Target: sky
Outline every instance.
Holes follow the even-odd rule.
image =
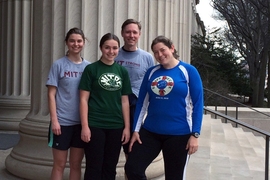
[[[203,21],[206,28],[210,28],[219,27],[223,26],[224,23],[221,22],[216,20],[211,17],[214,12],[214,11],[210,4],[210,0],[200,0],[200,2],[197,6],[196,4],[196,9],[199,14],[200,17],[202,21]]]

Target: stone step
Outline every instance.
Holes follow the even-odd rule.
[[[203,125],[199,142],[199,150],[195,154],[190,157],[189,164],[187,170],[187,180],[207,180],[211,179],[216,180],[216,179],[221,180],[235,179],[240,180],[264,180],[264,168],[265,140],[260,136],[256,136],[250,132],[246,132],[241,128],[235,128],[229,123],[222,123],[220,119],[214,119],[209,115],[204,115]]]
[[[246,132],[246,135],[251,145],[257,154],[259,156],[264,157],[265,155],[265,143],[266,143],[264,138],[260,136],[253,136],[255,135],[251,132]]]

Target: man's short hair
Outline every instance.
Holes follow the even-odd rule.
[[[127,19],[122,25],[121,30],[122,28],[122,32],[126,26],[130,24],[137,24],[140,31],[141,31],[141,23],[136,20],[132,19]]]

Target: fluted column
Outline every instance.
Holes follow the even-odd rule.
[[[52,157],[50,148],[48,148],[46,135],[48,131],[49,118],[47,104],[47,88],[45,87],[46,79],[46,75],[54,57],[60,56],[60,51],[64,49],[63,46],[57,46],[56,44],[62,41],[63,44],[64,28],[60,25],[58,28],[53,26],[55,21],[59,20],[57,16],[54,20],[52,17],[53,8],[52,7],[52,1],[43,0],[45,1],[33,1],[33,40],[32,57],[33,61],[32,65],[31,108],[27,116],[21,121],[19,131],[20,137],[20,141],[13,149],[8,157],[7,157],[5,162],[7,170],[14,175],[27,179],[49,179],[52,163]],[[62,33],[58,32],[62,29]]]
[[[19,122],[26,116],[30,109],[30,105],[31,65],[31,30],[32,22],[31,24],[32,1],[26,0],[23,1],[1,0],[0,5],[1,16],[0,21],[0,94],[0,130],[19,130]]]
[[[153,39],[158,35],[164,35],[172,40],[177,50],[181,60],[190,63],[190,49],[191,43],[190,43],[192,32],[192,24],[197,22],[193,22],[196,11],[194,11],[195,6],[194,1],[186,0],[174,0],[170,1],[166,0],[152,0],[148,2],[148,16],[149,16],[147,37],[148,39],[148,48],[150,52],[150,45]]]
[[[50,174],[53,162],[51,150],[47,145],[47,137],[49,122],[49,113],[47,99],[47,89],[45,86],[49,70],[53,61],[63,56],[66,50],[64,40],[66,32],[71,28],[76,26],[83,29],[88,40],[82,54],[83,57],[92,62],[96,61],[100,55],[98,46],[101,36],[108,32],[112,32],[121,37],[119,28],[124,20],[123,17],[142,18],[145,27],[148,28],[149,19],[139,16],[140,12],[148,14],[144,7],[148,7],[148,1],[144,0],[128,1],[130,4],[128,8],[133,9],[132,14],[129,10],[119,11],[120,4],[127,1],[121,0],[110,1],[106,0],[40,0],[32,2],[33,15],[31,20],[33,21],[32,36],[32,45],[31,53],[32,58],[31,101],[31,106],[29,112],[20,123],[19,129],[20,139],[19,143],[14,147],[10,154],[6,159],[6,167],[9,172],[19,177],[36,180],[49,179]],[[148,177],[151,178],[159,176],[164,172],[162,157],[160,154],[153,162],[147,170]],[[117,179],[124,179],[124,172],[123,168],[125,161],[123,152],[121,154],[117,168]],[[69,166],[67,163],[64,178],[68,179]],[[143,41],[144,48],[148,46],[147,41]],[[84,161],[82,171],[84,172]]]
[[[197,1],[195,0],[179,0],[181,1],[176,1],[175,6],[175,12],[177,11],[178,16],[175,16],[176,29],[175,30],[173,35],[173,39],[174,41],[177,45],[177,50],[179,51],[180,59],[188,63],[190,63],[191,58],[190,54],[191,48],[191,36],[197,33],[201,33],[203,31],[199,28],[198,27],[198,23],[196,19],[196,5]]]

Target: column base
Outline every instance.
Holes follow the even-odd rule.
[[[22,119],[26,117],[26,116],[29,112],[30,108],[30,98],[28,97],[24,98],[18,97],[1,97],[0,100],[0,130],[9,131],[18,131],[19,129],[19,124]]]
[[[30,119],[24,119],[20,124],[20,129],[19,133],[20,135],[20,139],[19,143],[15,146],[11,152],[7,157],[5,161],[6,169],[12,174],[16,176],[24,179],[33,180],[39,179],[40,180],[46,180],[50,179],[51,172],[53,163],[52,150],[48,145],[47,132],[48,134],[48,124],[38,122],[34,122]],[[148,168],[146,172],[148,178],[151,179],[158,177],[164,174],[163,161],[161,153],[151,164]],[[120,156],[116,171],[117,171],[116,180],[125,180],[124,166],[125,164],[125,155],[122,149]],[[68,179],[69,173],[69,164],[67,163],[64,173],[64,179]],[[83,179],[85,168],[85,160],[83,160],[82,167],[82,179]]]

